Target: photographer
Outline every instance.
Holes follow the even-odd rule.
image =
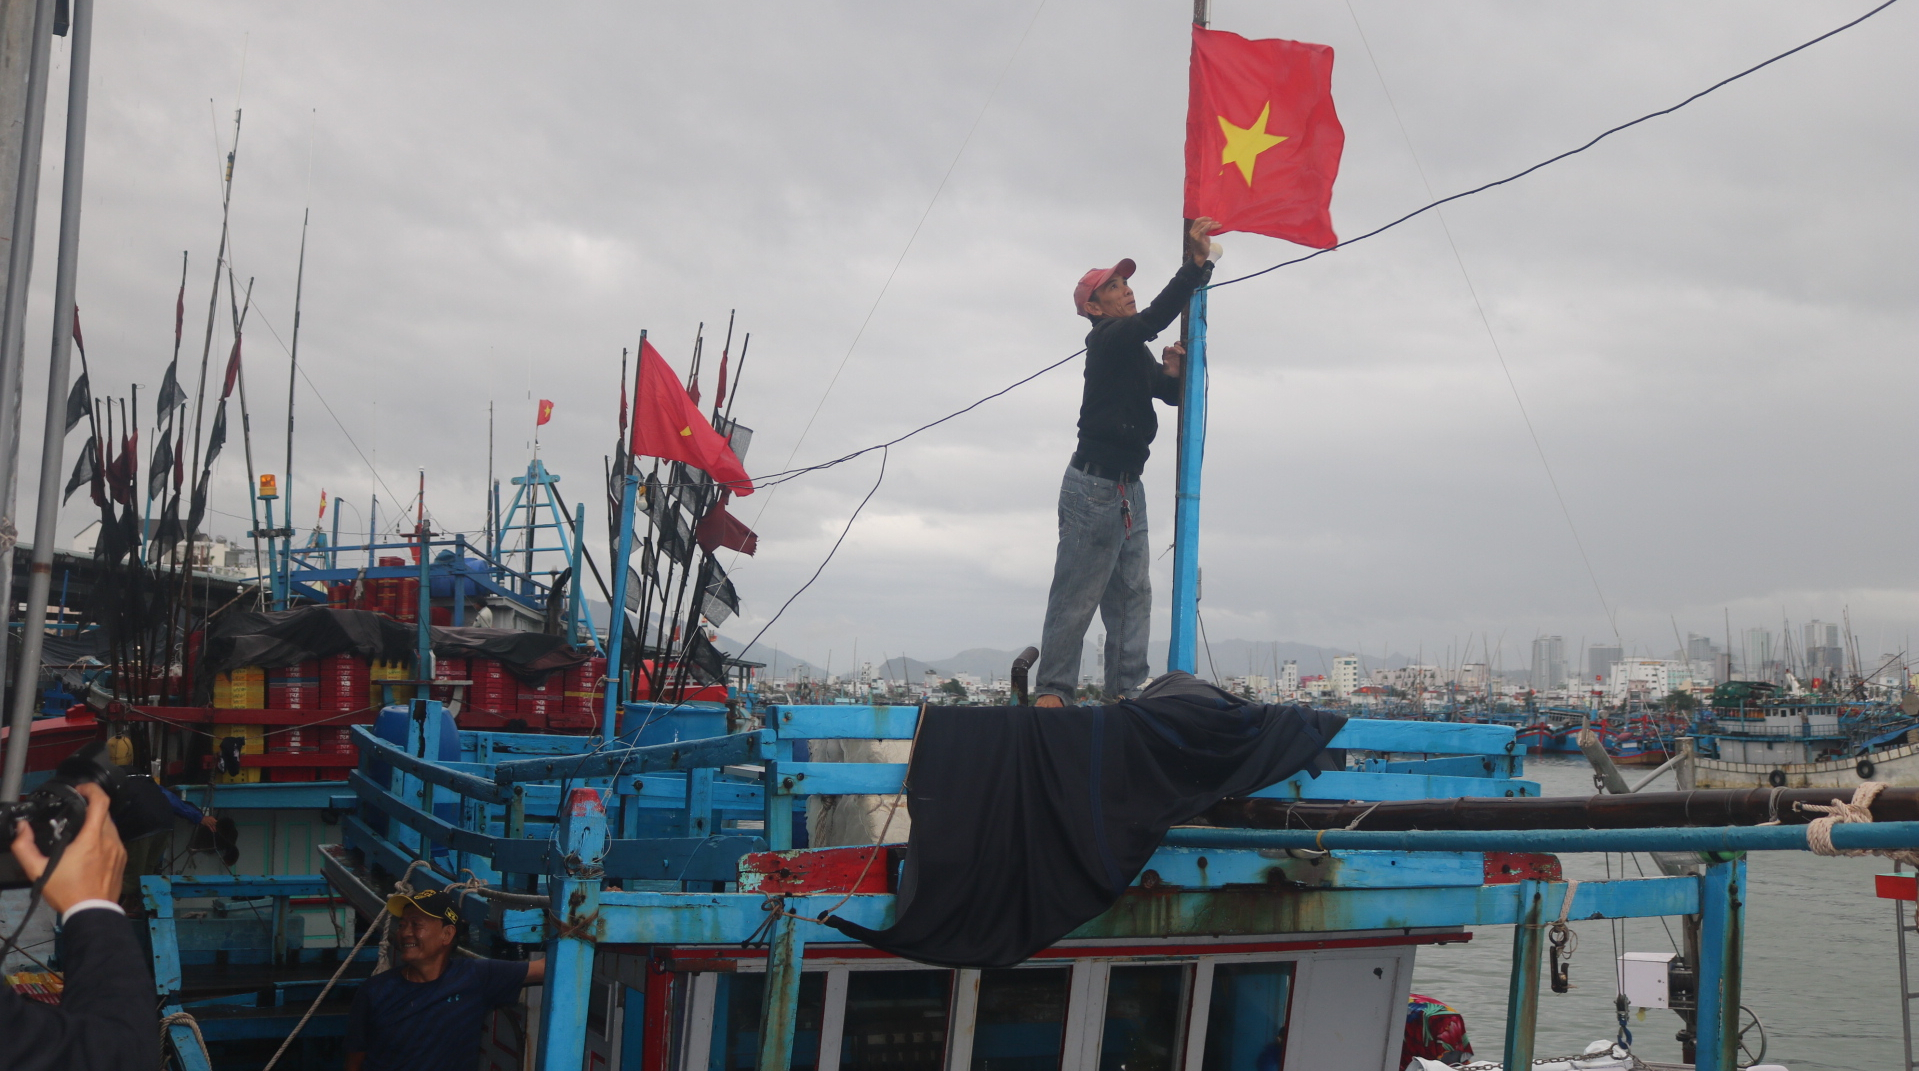
[[[150,970],[121,907],[116,902],[127,856],[109,812],[109,796],[95,784],[78,787],[88,804],[85,824],[47,875],[49,861],[37,848],[27,822],[18,823],[11,852],[30,879],[47,878],[40,895],[60,917],[64,936],[65,982],[59,1006],[48,1006],[16,995],[10,987],[0,986],[0,1071],[84,1071],[157,1067],[160,1062],[158,1020]]]

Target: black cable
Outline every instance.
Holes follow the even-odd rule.
[[[1267,268],[1210,285],[1209,290],[1256,278],[1282,268],[1295,265],[1370,238],[1449,202],[1457,200],[1518,180],[1551,164],[1586,151],[1612,135],[1652,119],[1668,115],[1721,88],[1855,26],[1890,7],[1899,0],[1886,0],[1866,13],[1827,32],[1716,83],[1671,106],[1608,129],[1582,145],[1537,163],[1512,175],[1432,202],[1384,225],[1346,241]],[[983,405],[1082,355],[1084,348],[962,408],[890,440],[817,465],[778,471],[755,479],[758,486],[773,486],[809,473],[834,467],[870,452],[896,445]]]
[[[875,448],[882,450],[882,461],[876,481],[850,516],[838,538],[813,575],[783,603],[781,607],[741,650],[739,657],[744,658],[792,603],[816,581],[833,558],[860,514],[879,488],[884,479],[887,461],[889,457],[888,447],[893,444],[889,443]]]
[[[1303,262],[1374,236],[1449,202],[1473,195],[1516,180],[1554,163],[1585,151],[1611,135],[1655,118],[1670,114],[1723,87],[1863,22],[1891,6],[1898,0],[1886,0],[1855,19],[1712,85],[1667,108],[1647,114],[1604,131],[1579,147],[1561,153],[1507,177],[1434,201],[1380,227],[1348,240],[1246,275],[1212,284],[1210,290],[1255,278],[1283,267]]]

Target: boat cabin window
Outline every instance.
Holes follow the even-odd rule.
[[[708,1071],[752,1071],[758,1064],[759,1030],[765,985],[765,974],[718,974],[713,1007],[713,1034],[708,1060]],[[825,995],[825,974],[802,973],[791,1065],[792,1071],[817,1071]]]
[[[1213,970],[1202,1071],[1276,1071],[1283,1066],[1294,963],[1287,962],[1218,963]]]
[[[945,970],[852,970],[847,981],[839,1065],[840,1071],[939,1071],[944,1066],[953,971]]]
[[[991,969],[981,972],[971,1062],[972,1071],[1054,1071],[1059,1067],[1064,1038],[1072,967]]]
[[[1153,965],[1114,965],[1109,972],[1099,1071],[1179,1071],[1193,967],[1189,964],[1157,964]]]

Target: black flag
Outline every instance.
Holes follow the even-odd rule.
[[[216,411],[216,415],[209,435],[204,462],[205,468],[210,469],[227,437],[226,401],[222,399]],[[196,491],[196,497],[203,497],[203,493]]]
[[[170,412],[173,408],[184,403],[186,398],[177,381],[177,357],[166,369],[156,403],[156,414],[164,414]]]
[[[716,626],[738,611],[739,601],[733,585],[718,562],[709,557],[704,562],[701,575],[701,613]]]
[[[72,385],[67,403],[65,430],[69,433],[80,420],[88,415],[92,409],[88,374],[84,370]]]
[[[707,639],[703,630],[695,629],[687,648],[686,663],[710,684],[723,684],[725,680],[726,656]]]
[[[80,486],[93,482],[98,474],[96,441],[91,436],[77,459],[68,483],[65,488],[63,499],[63,505]]]
[[[148,497],[149,501],[161,494],[173,469],[172,430],[170,426],[162,435],[155,449],[149,470],[149,484]]]

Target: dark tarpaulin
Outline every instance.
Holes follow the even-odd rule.
[[[499,660],[516,676],[534,685],[540,684],[552,673],[586,662],[591,653],[568,645],[562,636],[511,630],[467,627],[432,627],[433,652],[439,657],[481,657]]]
[[[417,631],[412,627],[370,611],[313,606],[285,611],[230,611],[218,618],[209,631],[205,652],[207,670],[217,673],[243,666],[281,667],[344,653],[366,658],[411,662],[416,652]]]
[[[417,627],[368,611],[313,606],[287,611],[256,612],[234,611],[222,616],[211,629],[206,648],[207,669],[215,673],[251,665],[275,668],[339,654],[411,663],[417,654]],[[513,674],[537,686],[552,672],[585,662],[590,654],[567,645],[562,637],[503,629],[436,627],[430,629],[433,652],[440,657],[482,657],[500,660]]]
[[[877,932],[833,916],[826,922],[854,939],[907,958],[946,967],[1003,968],[1019,964],[1110,908],[1134,879],[1171,826],[1191,820],[1225,797],[1245,794],[1309,768],[1334,768],[1343,761],[1324,747],[1344,723],[1344,716],[1303,707],[1254,704],[1177,671],[1158,679],[1136,700],[1105,707],[1031,708],[925,707],[909,771],[908,806],[912,824],[893,928]]]

